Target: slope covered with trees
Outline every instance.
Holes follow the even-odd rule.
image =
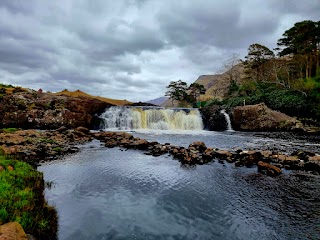
[[[241,81],[236,81],[230,78],[228,95],[222,100],[212,97],[208,104],[211,105],[216,104],[231,107],[247,104],[255,104],[263,102],[272,109],[280,111],[292,116],[296,116],[302,118],[313,118],[319,122],[320,118],[320,57],[319,53],[320,49],[320,22],[306,21],[296,23],[292,28],[285,31],[282,38],[278,40],[278,48],[272,50],[262,44],[256,43],[250,45],[245,60],[241,60],[244,67],[244,73],[241,77]]]

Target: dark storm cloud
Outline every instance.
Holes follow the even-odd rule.
[[[41,88],[52,91],[59,91],[65,88],[72,90],[80,89],[95,95],[133,100],[146,100],[163,95],[166,90],[165,86],[171,81],[181,79],[190,83],[200,75],[213,73],[221,69],[222,63],[234,53],[238,53],[243,57],[249,45],[258,42],[272,48],[283,32],[297,21],[308,19],[319,20],[320,4],[318,0],[307,0],[308,3],[296,0],[244,1],[232,0],[224,1],[202,0],[187,0],[174,2],[170,0],[157,1],[153,0],[99,0],[93,1],[59,0],[53,1],[31,0],[0,0],[0,81],[35,88]]]

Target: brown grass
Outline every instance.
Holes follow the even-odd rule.
[[[73,92],[71,92],[67,90],[63,90],[63,91],[55,93],[57,95],[63,95],[75,97],[85,97],[97,99],[114,105],[121,106],[127,104],[129,104],[132,103],[126,100],[123,100],[111,99],[98,96],[93,96],[84,92],[77,90]]]

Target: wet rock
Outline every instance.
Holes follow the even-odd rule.
[[[54,131],[61,133],[66,133],[64,132],[68,131],[68,128],[64,126],[62,126],[58,128]]]
[[[261,160],[262,160],[262,156],[261,152],[257,151],[243,151],[243,156],[245,164],[245,166],[249,167],[255,165]]]
[[[224,150],[215,150],[214,154],[214,158],[215,157],[222,160],[223,158],[223,160],[232,159],[232,153],[228,151]]]
[[[202,158],[204,162],[208,162],[212,161],[213,158],[215,153],[214,149],[210,148],[207,148],[202,155]]]
[[[28,240],[27,236],[22,227],[19,223],[15,222],[11,222],[0,226],[0,239],[3,240]]]
[[[235,166],[237,167],[241,167],[245,165],[243,161],[238,160],[238,161],[235,162]]]
[[[320,156],[318,155],[313,155],[315,156],[310,156],[308,157],[308,161],[312,161],[320,163]]]
[[[273,177],[278,175],[282,173],[281,169],[268,163],[262,162],[264,161],[259,161],[258,164],[258,172],[265,174],[269,176],[272,176]]]
[[[81,132],[87,135],[88,134],[90,134],[90,130],[87,128],[80,126],[81,127],[77,127],[74,131]]]
[[[197,141],[199,142],[194,142],[189,145],[188,149],[190,150],[195,149],[197,152],[202,153],[207,149],[207,148],[204,142],[203,142]]]
[[[216,106],[205,107],[201,109],[200,109],[204,125],[205,129],[212,131],[222,131],[227,129],[227,123],[225,118],[223,114],[220,113],[221,109],[221,106],[220,106],[214,105]]]

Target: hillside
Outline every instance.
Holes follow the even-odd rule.
[[[231,78],[232,79],[237,83],[239,83],[243,82],[244,74],[244,68],[243,64],[238,64],[225,72],[221,74],[209,75],[203,75],[198,78],[195,82],[196,83],[201,84],[206,88],[206,92],[205,94],[200,96],[200,100],[217,99],[222,100],[220,99],[224,99],[227,95],[229,90]]]
[[[114,105],[120,106],[128,104],[132,103],[126,100],[123,100],[111,99],[98,96],[93,96],[84,92],[77,90],[73,92],[67,90],[63,90],[63,91],[55,93],[55,95],[62,95],[74,97],[85,97],[97,99],[104,102]]]

